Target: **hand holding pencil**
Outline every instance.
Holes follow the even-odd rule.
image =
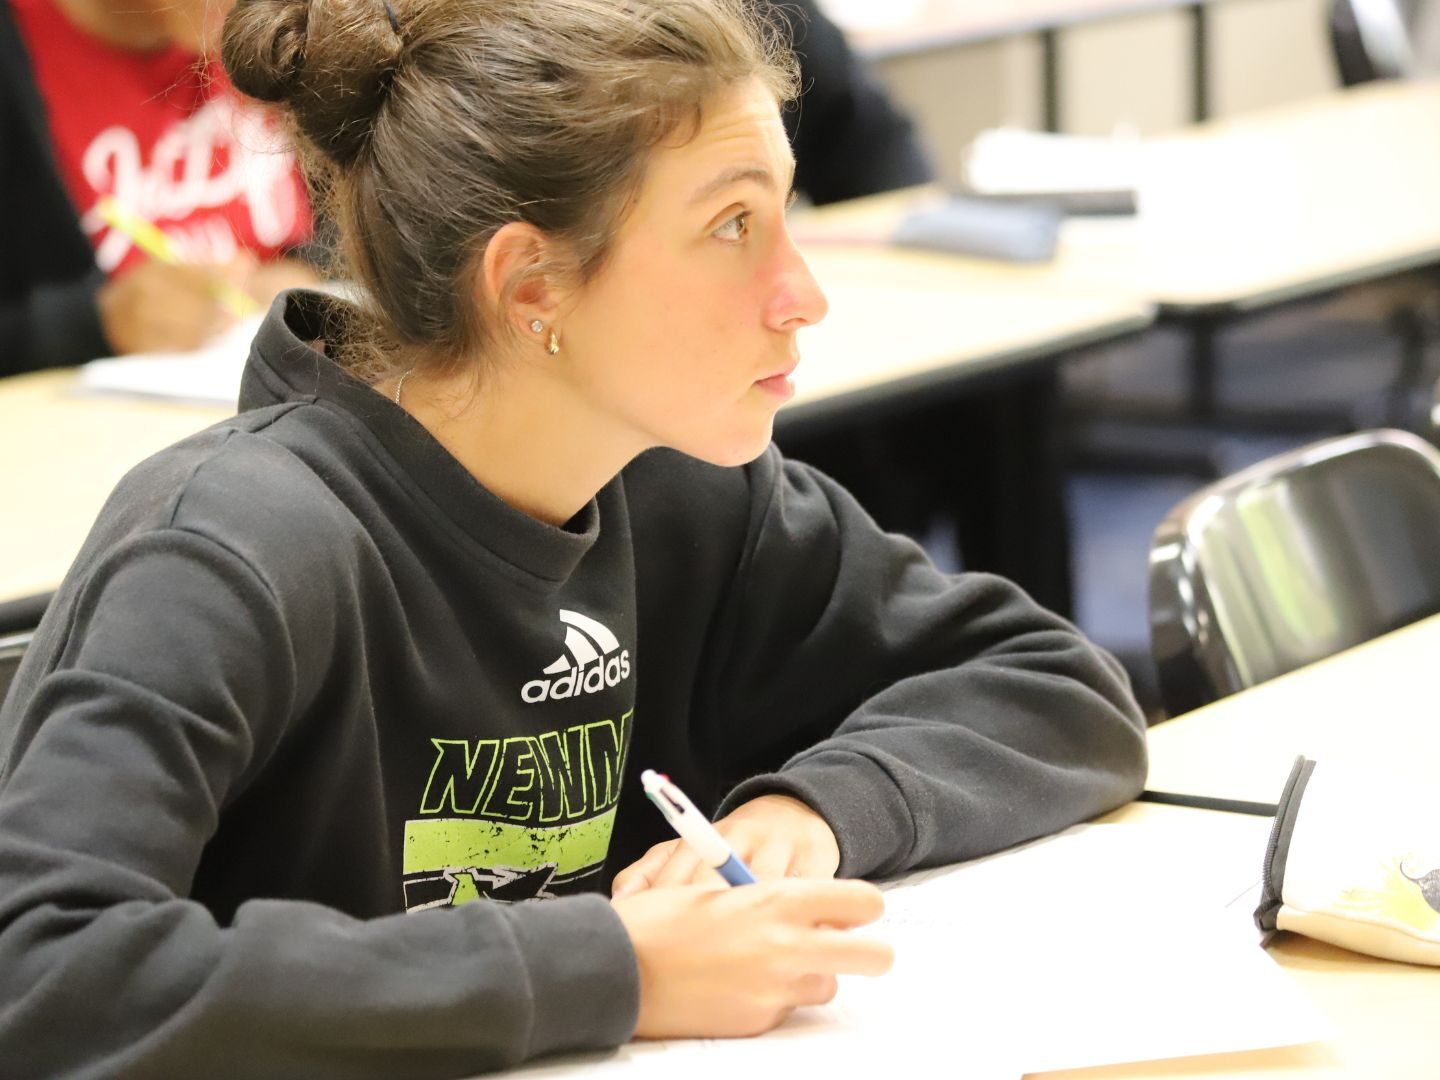
[[[185,263],[163,232],[151,223],[105,196],[96,204],[96,211],[109,226],[126,234],[150,259],[124,272],[102,287],[97,298],[102,326],[110,346],[117,354],[160,351],[185,351],[196,348],[225,329],[234,320],[258,311],[260,306],[239,284],[252,274],[256,261],[247,254],[228,266]]]
[[[785,795],[771,794],[747,801],[714,825],[714,831],[760,881],[790,877],[831,879],[839,868],[840,854],[837,839],[825,820],[806,804]],[[712,861],[692,843],[676,839],[658,844],[616,875],[611,888],[614,896],[654,888],[685,884],[723,885]]]

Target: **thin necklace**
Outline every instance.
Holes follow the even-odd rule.
[[[402,374],[398,380],[393,400],[398,407],[401,403],[401,397],[405,380],[413,373],[414,369],[413,367]]]

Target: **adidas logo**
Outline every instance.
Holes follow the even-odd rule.
[[[565,628],[565,653],[544,669],[543,674],[555,678],[540,678],[525,683],[521,690],[521,697],[527,704],[563,699],[597,692],[608,687],[614,687],[630,675],[630,660],[628,650],[622,650],[616,636],[601,623],[580,613],[562,609],[558,617]]]

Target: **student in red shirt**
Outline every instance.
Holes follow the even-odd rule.
[[[105,354],[195,347],[223,327],[230,315],[217,299],[216,280],[229,280],[265,304],[281,288],[315,282],[316,270],[295,255],[311,238],[311,217],[301,177],[273,119],[235,95],[218,64],[206,58],[230,3],[199,0],[0,0],[0,202],[7,216],[4,266],[0,270],[0,374],[77,363]],[[104,196],[159,226],[186,262],[176,267],[151,258],[102,220],[95,205]]]

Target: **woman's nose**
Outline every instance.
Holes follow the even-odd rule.
[[[817,323],[828,313],[828,301],[802,255],[791,240],[786,237],[783,263],[778,273],[776,294],[771,305],[769,322],[772,329],[792,331]]]

